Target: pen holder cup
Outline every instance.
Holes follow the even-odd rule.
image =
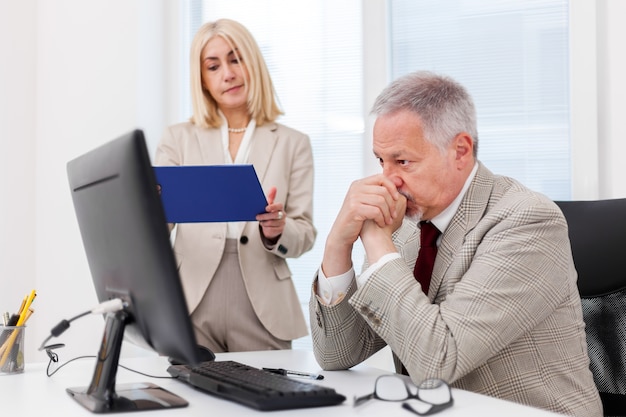
[[[24,357],[25,326],[0,326],[0,375],[6,375],[22,373],[24,370],[24,366],[25,362]]]

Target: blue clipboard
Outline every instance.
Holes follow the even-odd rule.
[[[153,166],[157,183],[160,187],[161,198],[168,223],[223,222],[246,221],[254,221],[257,214],[265,212],[267,201],[253,166],[249,165],[216,165],[194,166]]]

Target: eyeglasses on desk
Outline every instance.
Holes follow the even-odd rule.
[[[405,401],[402,405],[403,408],[415,414],[424,416],[428,415],[432,415],[452,406],[453,400],[450,387],[444,380],[432,378],[425,380],[417,386],[407,383],[405,379],[397,375],[383,375],[376,378],[374,391],[370,394],[354,398],[354,407],[358,406],[371,399],[376,399],[384,401],[397,402]]]

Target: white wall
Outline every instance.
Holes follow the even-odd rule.
[[[107,141],[137,127],[144,129],[153,149],[164,126],[176,121],[177,115],[168,115],[175,91],[165,84],[166,74],[171,75],[177,66],[168,65],[171,46],[176,49],[177,2],[165,0],[89,0],[22,1],[0,0],[0,52],[3,57],[0,67],[0,133],[5,157],[0,167],[0,180],[4,194],[0,208],[5,225],[1,238],[0,270],[3,287],[8,286],[8,291],[0,290],[0,309],[16,310],[24,294],[36,287],[38,296],[33,306],[37,310],[29,322],[27,337],[27,361],[46,361],[45,353],[35,351],[54,325],[63,319],[68,319],[94,306],[96,301],[74,214],[65,171],[66,162]],[[56,340],[68,344],[60,353],[66,359],[77,354],[96,354],[104,323],[101,317],[88,317],[73,323],[70,330]]]
[[[184,55],[177,50],[178,0],[0,0],[0,139],[3,151],[0,166],[0,218],[3,222],[0,247],[0,309],[16,309],[23,296],[35,287],[38,295],[27,335],[27,361],[43,361],[47,359],[37,348],[55,324],[92,307],[96,302],[68,190],[65,168],[67,161],[137,126],[145,130],[152,149],[156,144],[164,126],[177,121],[177,87],[165,81],[178,79],[177,63]],[[619,157],[626,153],[625,127],[621,119],[626,112],[625,58],[619,45],[626,32],[618,17],[626,15],[626,3],[621,0],[597,0],[597,33],[578,33],[577,37],[597,39],[597,95],[598,109],[590,118],[596,118],[600,140],[596,147],[598,155],[597,197],[626,197],[626,167]],[[99,316],[80,319],[57,341],[68,344],[60,353],[63,360],[81,354],[96,354],[104,323]],[[585,154],[575,157],[577,166],[585,165]],[[595,140],[592,131],[588,140]]]
[[[36,37],[36,3],[32,1],[22,1],[0,0],[0,149],[2,149],[0,160],[0,219],[2,226],[0,236],[0,307],[2,311],[8,310],[12,313],[17,311],[24,295],[30,292],[36,281],[36,224],[34,220],[36,215],[36,165],[35,161],[37,124],[36,101],[36,66],[37,60]],[[27,335],[28,341],[32,336]]]
[[[33,316],[37,327],[29,335],[29,341],[41,343],[50,328],[62,319],[68,319],[97,304],[83,251],[70,197],[65,169],[67,161],[138,125],[138,47],[139,13],[137,1],[123,2],[57,0],[39,2],[36,16],[38,40],[37,57],[37,160],[37,248],[36,253],[37,277],[36,286],[38,293],[37,308],[50,314]],[[59,353],[62,357],[90,345],[85,354],[95,354],[98,341],[96,327],[102,328],[100,317],[90,317],[76,322],[58,341],[65,342],[69,345]],[[45,353],[39,353],[41,361],[45,359]]]

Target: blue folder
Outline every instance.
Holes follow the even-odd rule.
[[[154,167],[157,183],[161,188],[161,198],[168,223],[221,222],[246,221],[254,221],[257,214],[265,212],[267,201],[253,166],[249,165],[207,165],[205,166],[162,166]]]

